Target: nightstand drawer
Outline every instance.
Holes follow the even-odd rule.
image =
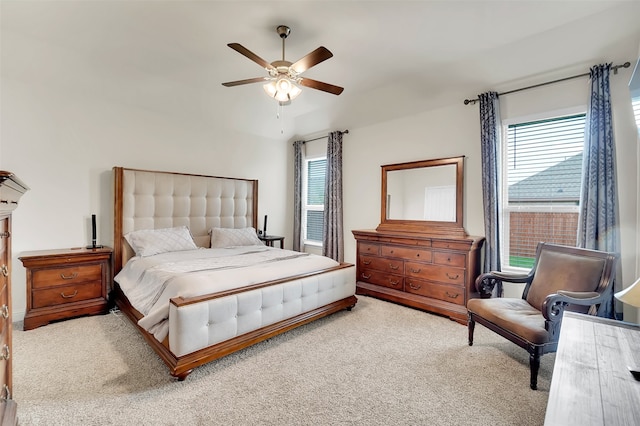
[[[32,307],[34,309],[76,302],[98,298],[102,297],[102,283],[98,281],[76,285],[60,286],[49,289],[34,291],[33,294]]]
[[[100,281],[102,276],[102,269],[100,264],[82,265],[62,268],[43,269],[33,271],[33,276],[32,289],[38,289],[53,286],[64,286],[73,285],[89,281]]]
[[[46,250],[25,252],[19,257],[26,270],[26,279],[27,307],[23,324],[24,330],[29,330],[56,321],[80,316],[107,313],[109,286],[113,279],[111,267],[112,259],[112,249],[108,247],[88,248],[77,248]]]

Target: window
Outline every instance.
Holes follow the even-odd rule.
[[[638,130],[640,133],[640,96],[633,98],[632,101],[632,106],[636,124]]]
[[[582,170],[582,156],[584,141],[585,113],[549,119],[511,124],[505,127],[505,141],[503,175],[503,204],[502,260],[503,266],[529,268],[533,266],[537,244],[541,241],[572,246],[576,245]]]
[[[303,188],[303,196],[304,202],[302,220],[303,239],[305,244],[316,245],[322,245],[323,237],[324,207],[325,182],[326,166],[326,158],[317,158],[315,159],[307,159],[305,162],[305,176]]]

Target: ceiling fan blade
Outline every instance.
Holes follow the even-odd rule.
[[[230,87],[247,84],[262,82],[264,82],[268,80],[268,78],[264,77],[257,77],[255,78],[247,79],[222,83],[223,86]]]
[[[297,73],[301,73],[310,68],[332,57],[333,55],[329,50],[322,46],[321,46],[305,56],[293,64],[292,64],[290,68],[294,69]]]
[[[268,70],[275,69],[270,63],[255,54],[243,46],[238,43],[229,43],[228,46],[234,50],[255,62],[264,68]]]
[[[307,78],[302,78],[299,83],[300,85],[327,92],[335,95],[339,95],[343,92],[344,88],[326,83],[311,79]]]

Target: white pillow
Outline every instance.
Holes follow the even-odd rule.
[[[251,227],[236,229],[228,228],[212,228],[210,232],[211,234],[211,248],[221,248],[235,246],[262,245],[262,243],[257,236],[255,228]]]
[[[168,252],[197,249],[197,247],[189,230],[185,225],[180,227],[156,229],[148,229],[129,232],[124,236],[135,252],[137,256],[145,257]]]

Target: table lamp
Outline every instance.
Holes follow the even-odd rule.
[[[633,283],[633,284],[621,291],[615,293],[615,297],[622,302],[630,305],[636,307],[640,307],[640,278]],[[640,367],[634,366],[628,366],[629,370],[633,376],[636,380],[640,380]]]
[[[630,305],[636,307],[640,307],[640,278],[633,283],[633,284],[626,288],[616,293],[615,292],[615,297],[622,302]]]

